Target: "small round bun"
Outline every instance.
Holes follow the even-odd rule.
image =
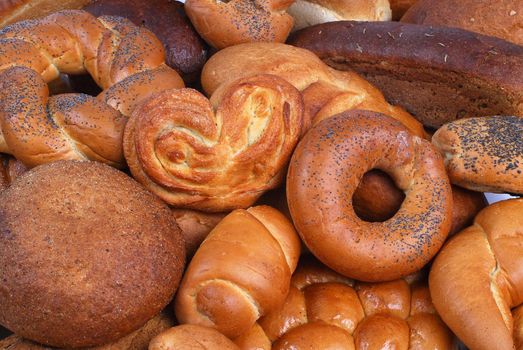
[[[117,340],[138,329],[162,310],[172,298],[179,284],[185,259],[184,243],[179,229],[169,208],[122,172],[97,162],[61,161],[39,166],[21,176],[1,194],[0,203],[0,295],[0,324],[25,338],[47,345],[63,348],[97,346]]]

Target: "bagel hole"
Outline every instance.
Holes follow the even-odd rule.
[[[353,196],[352,201],[354,210],[357,216],[361,219],[368,222],[383,222],[393,217],[397,212],[401,206],[405,197],[404,192],[397,187],[391,177],[386,173],[380,170],[372,169],[364,174]]]

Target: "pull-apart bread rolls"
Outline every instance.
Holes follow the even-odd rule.
[[[349,109],[365,109],[386,114],[400,121],[415,135],[423,137],[424,133],[422,125],[414,118],[401,108],[390,105],[385,100],[382,93],[369,83],[353,72],[341,72],[330,68],[310,51],[283,44],[273,43],[253,43],[233,46],[220,51],[211,57],[204,67],[201,80],[203,88],[209,96],[217,90],[224,90],[236,79],[257,74],[272,74],[283,78],[302,92],[305,106],[305,129],[316,123],[333,115]]]
[[[522,344],[523,323],[521,319],[521,305],[523,301],[523,199],[513,199],[496,203],[486,208],[478,214],[473,225],[451,238],[446,244],[436,258],[431,269],[429,279],[430,292],[435,306],[444,321],[471,350],[506,350],[521,349]]]
[[[419,0],[401,19],[402,22],[441,26],[456,27],[487,35],[501,38],[519,45],[523,45],[523,2],[519,0],[440,0],[436,2],[432,0]]]
[[[463,119],[449,123],[440,128],[434,135],[432,141],[443,155],[450,180],[456,184],[475,191],[505,193],[523,194],[523,114],[521,117],[511,116],[499,116]]]
[[[147,350],[150,342],[157,335],[175,325],[174,319],[170,313],[164,311],[148,321],[145,325],[134,332],[114,342],[95,347],[88,348],[88,350]],[[57,350],[57,349],[29,341],[16,335],[12,335],[0,341],[0,350]]]
[[[333,68],[344,70],[354,70],[379,88],[390,102],[403,107],[425,125],[436,128],[450,121],[466,117],[478,117],[488,115],[523,115],[523,47],[495,38],[455,28],[436,27],[392,22],[358,22],[342,21],[314,26],[295,33],[289,43],[312,51]]]
[[[197,91],[190,89],[168,90],[153,96],[135,110],[126,127],[124,139],[124,149],[127,162],[134,177],[147,188],[173,206],[208,211],[221,212],[237,208],[245,208],[253,204],[263,192],[280,184],[285,174],[287,164],[303,129],[303,104],[301,95],[294,87],[281,78],[269,75],[260,75],[235,81],[224,94],[212,96],[209,100]]]
[[[380,281],[396,279],[419,270],[434,256],[443,244],[451,227],[452,201],[451,187],[440,154],[428,141],[412,135],[403,125],[388,116],[368,111],[348,111],[323,121],[311,129],[300,142],[291,160],[287,180],[287,195],[289,207],[294,223],[304,243],[318,259],[334,270],[346,276],[365,281]],[[352,205],[352,197],[363,175],[373,168],[387,172],[406,196],[398,212],[386,222],[365,222],[357,216]]]
[[[293,18],[285,11],[295,0],[236,0],[226,1],[204,0],[185,0],[185,7],[186,12],[197,31],[211,46],[220,49],[242,43],[253,42],[285,42],[293,26]]]
[[[175,300],[175,311],[177,319],[182,323],[188,323],[215,328],[230,338],[234,338],[247,331],[262,316],[280,307],[283,303],[289,290],[291,275],[296,267],[300,252],[300,241],[291,223],[279,211],[267,206],[259,206],[243,210],[236,210],[224,218],[213,230],[199,248],[188,266]]]
[[[257,324],[246,333],[234,340],[241,350],[261,349],[266,350],[321,349],[354,350],[400,349],[405,350],[451,350],[457,348],[452,334],[434,310],[426,283],[408,279],[400,279],[388,282],[376,283],[353,282],[314,262],[301,263],[293,276],[291,289],[283,306],[260,319]]]
[[[392,16],[391,8],[388,0],[338,0],[334,1],[330,0],[296,0],[289,8],[287,12],[293,17],[295,22],[293,30],[298,30],[313,25],[328,22],[344,20],[375,21],[390,21]]]
[[[125,174],[104,164],[88,161],[60,161],[37,167],[23,174],[0,195],[0,296],[0,323],[18,335],[42,344],[56,347],[73,348],[103,345],[124,337],[142,326],[161,311],[172,299],[181,278],[185,256],[182,236],[169,207]]]
[[[122,138],[127,116],[144,98],[157,91],[183,87],[183,82],[176,72],[164,64],[165,56],[163,46],[151,32],[119,17],[104,17],[96,18],[83,11],[62,11],[41,19],[17,23],[0,30],[0,152],[12,154],[29,167],[61,159],[95,160],[122,167],[124,163],[122,148]],[[46,83],[56,79],[60,73],[71,74],[89,73],[105,91],[97,98],[82,94],[67,94],[50,97]]]

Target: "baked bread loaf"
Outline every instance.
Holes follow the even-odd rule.
[[[199,248],[188,266],[175,299],[175,314],[180,323],[188,323],[215,328],[231,339],[245,332],[262,316],[280,307],[283,303],[289,290],[291,274],[295,270],[300,253],[300,241],[291,223],[279,211],[267,206],[259,206],[243,210],[236,210],[224,218],[213,230]]]
[[[147,350],[150,342],[156,335],[174,326],[174,319],[169,313],[164,311],[147,322],[144,326],[132,333],[112,343],[88,349],[89,350]],[[57,349],[35,343],[15,335],[13,335],[0,341],[0,350],[55,350]]]
[[[519,349],[521,345],[521,308],[516,308],[523,303],[523,238],[521,234],[523,227],[523,199],[512,199],[493,204],[481,211],[474,220],[474,224],[451,238],[445,245],[436,258],[431,269],[429,279],[430,292],[435,306],[444,321],[469,348],[474,350],[515,349],[516,341]],[[514,307],[515,318],[510,312]]]
[[[443,0],[436,2],[429,0],[418,0],[401,19],[402,22],[436,26],[444,26],[460,28],[486,35],[497,37],[514,43],[519,45],[523,45],[523,29],[521,25],[523,22],[523,3],[519,0],[463,0],[459,1],[449,0]]]
[[[400,207],[405,197],[404,193],[396,187],[393,181],[387,174],[377,170],[371,170],[364,175],[352,198],[355,213],[363,220],[373,222],[383,222],[393,217]],[[452,224],[449,235],[455,234],[471,224],[474,218],[479,211],[488,205],[487,201],[483,193],[467,190],[458,186],[452,185]]]
[[[287,179],[287,198],[293,221],[304,243],[317,258],[332,269],[348,277],[364,281],[383,281],[396,279],[420,270],[440,249],[448,234],[451,226],[452,200],[451,188],[440,153],[427,141],[412,135],[403,125],[388,116],[368,111],[348,111],[323,121],[307,133],[296,148],[290,163]],[[391,175],[398,187],[407,194],[398,212],[388,221],[371,223],[361,220],[354,211],[351,199],[363,175],[371,169],[380,169]]]
[[[166,52],[166,64],[177,71],[187,83],[193,84],[199,81],[200,72],[207,58],[208,48],[199,36],[186,16],[182,2],[167,0],[149,0],[145,1],[135,0],[93,0],[82,9],[97,17],[105,15],[126,17],[136,25],[141,25],[153,32],[163,44]]]
[[[61,10],[72,9],[80,9],[91,0],[4,0],[0,2],[0,28],[13,23],[20,21],[42,17]]]
[[[444,157],[447,172],[452,183],[475,191],[505,193],[523,194],[523,114],[521,117],[515,116],[499,116],[463,119],[446,124],[434,134],[432,142]]]
[[[388,0],[357,0],[349,1],[339,0],[335,1],[323,0],[295,0],[287,11],[294,19],[294,30],[298,30],[313,25],[328,22],[344,20],[375,21],[390,21],[392,17],[390,5]]]
[[[220,51],[211,57],[202,70],[202,86],[207,95],[211,95],[217,90],[224,90],[236,79],[257,74],[273,74],[285,79],[302,92],[305,106],[305,131],[314,124],[333,115],[349,109],[366,109],[386,114],[400,121],[414,134],[423,137],[425,133],[421,124],[401,108],[390,105],[385,100],[381,92],[359,76],[352,72],[341,72],[330,68],[309,51],[283,44],[273,43],[252,43],[233,46]]]
[[[14,158],[8,155],[0,154],[0,191],[5,189],[10,186],[11,183],[19,176],[24,173],[27,169],[23,164]]]
[[[199,211],[187,209],[173,209],[172,211],[177,223],[181,230],[185,243],[186,252],[188,257],[192,257],[200,245],[212,230],[228,213],[207,213]]]
[[[369,283],[353,282],[314,262],[308,262],[302,269],[301,262],[293,278],[291,289],[283,306],[260,319],[249,332],[234,340],[241,350],[256,349],[271,350],[278,349],[333,349],[346,350],[383,349],[398,349],[449,350],[457,348],[452,334],[434,310],[426,282],[422,281],[413,282],[403,279],[379,283]]]
[[[435,128],[456,119],[489,115],[523,115],[523,47],[495,38],[455,28],[436,27],[392,22],[357,22],[343,21],[314,26],[295,33],[289,43],[310,50],[332,67],[341,70],[354,70],[381,90],[389,102],[403,107],[425,125]]]
[[[292,29],[294,19],[285,11],[295,0],[259,0],[255,1],[241,0],[234,0],[225,2],[210,0],[185,0],[185,9],[187,14],[197,31],[208,44],[219,50],[226,47],[248,42],[284,42]]]
[[[102,17],[98,19],[83,11],[62,11],[40,19],[22,22],[3,28],[0,32],[0,125],[1,131],[0,152],[10,153],[29,167],[61,159],[95,160],[122,167],[124,163],[122,148],[122,137],[126,119],[120,113],[127,117],[135,106],[152,93],[169,88],[183,88],[183,82],[177,73],[165,65],[163,46],[151,32],[119,17]],[[105,91],[97,98],[81,94],[56,95],[50,98],[46,83],[57,78],[60,73],[81,74],[88,72]]]
[[[284,79],[269,75],[260,75],[237,80],[221,95],[214,94],[209,100],[195,90],[189,89],[167,90],[152,97],[135,110],[126,127],[124,138],[125,157],[133,176],[148,189],[173,206],[213,212],[223,212],[238,208],[248,208],[264,192],[279,185],[285,174],[287,164],[303,128],[303,105],[302,98],[298,91]]]
[[[97,346],[117,340],[141,327],[158,313],[171,301],[180,280],[184,264],[183,239],[170,210],[166,205],[126,175],[106,165],[96,162],[62,161],[39,166],[23,174],[7,189],[0,193],[0,277],[2,281],[0,299],[0,323],[20,336],[45,345],[67,348]]]
[[[174,327],[163,332],[154,338],[149,345],[149,350],[183,349],[212,350],[240,350],[232,341],[216,330],[212,328],[196,325],[185,324]]]

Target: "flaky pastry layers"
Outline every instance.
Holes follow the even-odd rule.
[[[224,93],[216,94],[209,100],[193,89],[169,90],[158,94],[148,100],[132,114],[125,131],[124,140],[124,152],[132,174],[140,182],[171,205],[216,212],[248,207],[265,191],[278,185],[283,177],[287,163],[302,131],[303,121],[302,97],[294,87],[280,78],[268,74],[237,80]]]

